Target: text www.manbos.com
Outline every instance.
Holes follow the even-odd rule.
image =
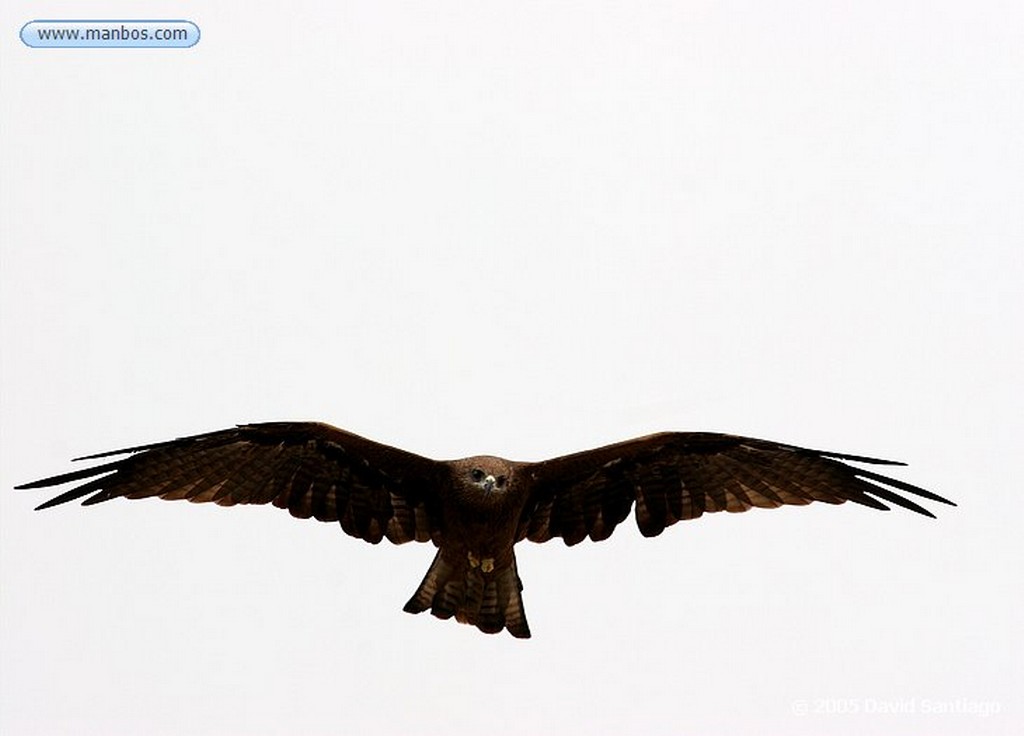
[[[171,21],[33,21],[22,27],[21,38],[26,45],[39,48],[101,48],[150,47],[183,48],[191,46],[199,41],[199,28],[191,21],[175,20]]]
[[[90,41],[144,40],[184,40],[188,38],[188,31],[184,29],[156,29],[150,33],[149,29],[144,28],[140,29],[122,26],[114,29],[89,28],[82,30],[75,28],[40,28],[37,32],[39,40],[77,40],[82,39]]]

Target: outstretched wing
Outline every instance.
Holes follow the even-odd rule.
[[[437,485],[439,462],[383,445],[322,423],[282,422],[244,425],[235,428],[80,458],[89,459],[128,454],[119,460],[17,486],[24,489],[47,487],[88,479],[83,485],[77,486],[38,506],[43,509],[87,496],[84,506],[118,497],[179,499],[223,505],[272,503],[299,518],[338,522],[346,533],[376,544],[386,537],[393,542],[440,540],[440,515]]]
[[[802,448],[763,440],[713,433],[662,433],[529,465],[524,471],[531,475],[533,490],[519,522],[518,537],[541,542],[560,536],[567,545],[577,544],[588,536],[596,542],[608,538],[634,505],[638,527],[645,536],[656,536],[673,523],[717,511],[741,512],[753,507],[773,508],[785,504],[804,505],[816,500],[835,504],[851,501],[882,510],[889,510],[882,500],[931,517],[932,513],[890,489],[953,505],[950,501],[916,486],[847,464],[841,460],[898,466],[904,463]]]

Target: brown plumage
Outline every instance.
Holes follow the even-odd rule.
[[[432,541],[438,548],[433,564],[404,610],[415,613],[429,609],[436,616],[471,624],[490,634],[506,629],[515,637],[529,637],[513,546],[525,538],[539,543],[558,537],[568,545],[606,539],[634,508],[640,533],[653,537],[675,522],[722,510],[733,512],[821,501],[834,504],[850,501],[887,511],[886,501],[928,516],[933,514],[892,489],[942,503],[955,504],[929,491],[840,461],[893,465],[903,463],[815,450],[738,436],[712,433],[662,433],[536,463],[516,462],[486,455],[447,462],[428,459],[321,423],[263,423],[79,458],[92,459],[123,454],[127,457],[18,486],[27,490],[87,480],[37,507],[44,509],[86,496],[84,506],[118,497],[180,499],[224,505],[272,503],[298,517],[338,523],[347,534],[376,544],[385,538],[394,543]]]

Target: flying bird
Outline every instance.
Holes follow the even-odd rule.
[[[299,518],[339,523],[345,533],[372,543],[432,542],[438,549],[429,570],[403,610],[415,614],[429,609],[434,616],[470,624],[489,634],[507,629],[513,637],[530,637],[513,546],[524,539],[542,543],[558,537],[567,545],[607,539],[633,508],[640,533],[650,538],[679,521],[718,511],[735,512],[793,504],[854,502],[885,511],[885,501],[930,517],[934,514],[892,489],[940,503],[956,504],[927,490],[842,462],[847,461],[877,465],[904,465],[899,462],[819,450],[727,434],[665,432],[539,462],[518,462],[488,455],[438,462],[322,423],[279,422],[254,424],[78,458],[126,457],[18,486],[29,490],[86,480],[37,507],[45,509],[86,496],[84,506],[120,497],[178,499],[223,505],[271,503]]]

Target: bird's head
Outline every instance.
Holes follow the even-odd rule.
[[[462,460],[456,463],[456,472],[461,476],[460,481],[466,487],[477,491],[484,497],[500,496],[506,492],[511,484],[513,469],[509,462],[501,458],[490,456],[479,456]]]

